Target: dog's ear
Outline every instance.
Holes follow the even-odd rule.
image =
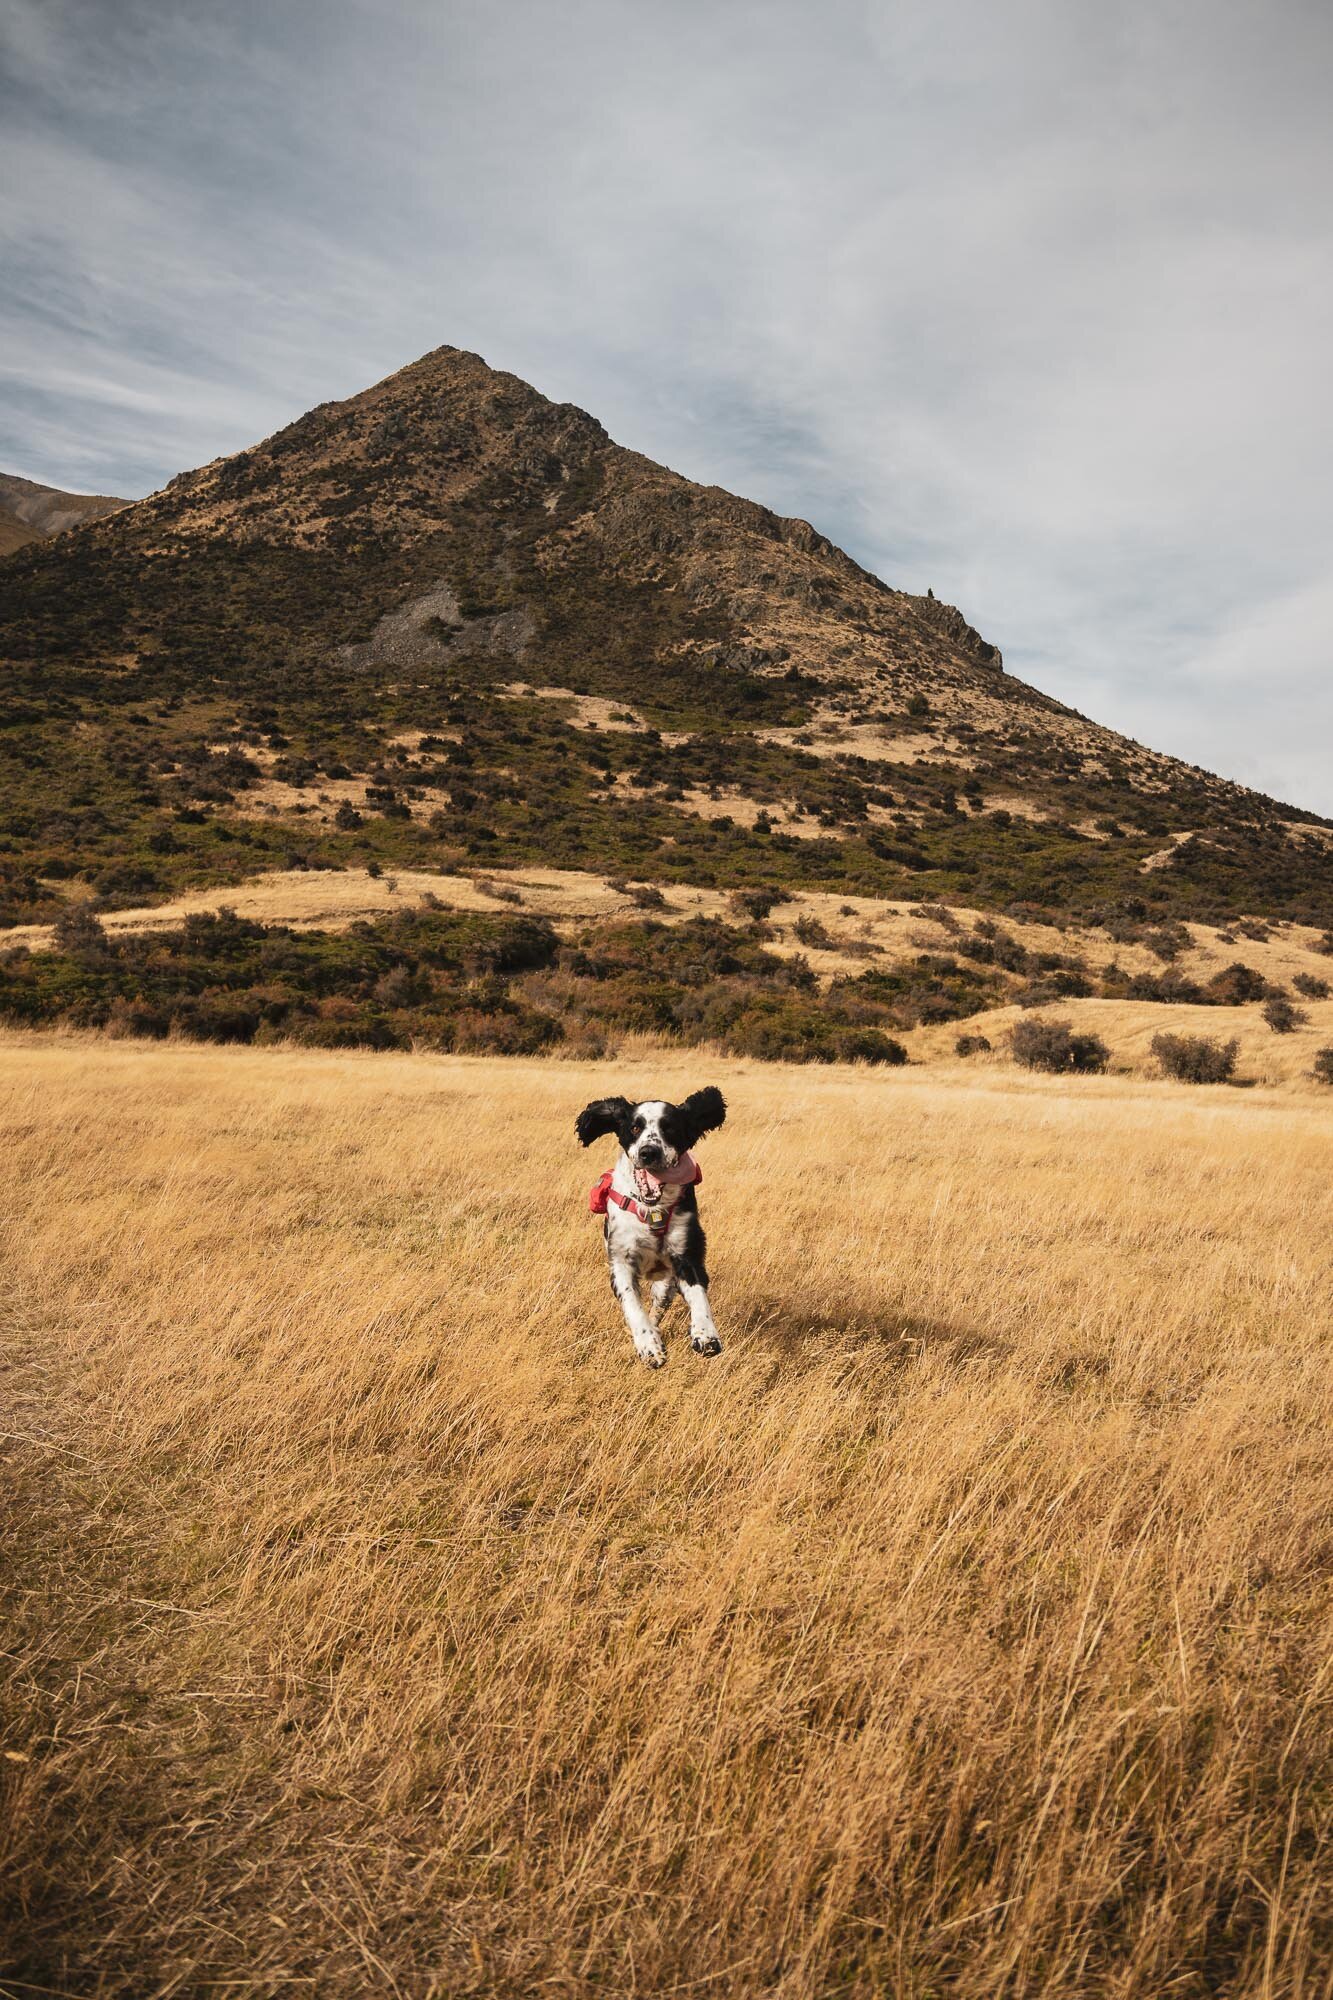
[[[580,1142],[585,1148],[596,1139],[608,1133],[619,1133],[632,1113],[633,1107],[623,1095],[590,1102],[576,1118],[576,1131]]]
[[[716,1087],[707,1087],[688,1096],[679,1107],[691,1135],[687,1143],[692,1146],[700,1136],[721,1126],[726,1118],[726,1104],[721,1092]]]

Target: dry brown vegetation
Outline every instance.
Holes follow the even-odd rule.
[[[98,914],[111,934],[173,928],[187,914],[227,907],[254,921],[333,929],[393,912],[433,895],[446,907],[466,910],[493,907],[494,899],[479,891],[476,867],[465,870],[402,868],[372,874],[362,867],[301,871],[271,870],[224,889],[200,888],[144,906],[105,909]],[[802,949],[822,974],[863,968],[863,947],[890,956],[923,949],[950,949],[950,927],[923,916],[918,899],[892,900],[833,891],[791,889],[771,909],[772,948],[782,953]],[[1238,956],[1268,979],[1282,984],[1297,974],[1333,976],[1333,966],[1315,927],[1295,924],[1261,925],[1255,938],[1196,922],[1183,928],[1190,942],[1171,961],[1176,969],[1204,981]],[[603,918],[624,912],[633,899],[601,875],[574,867],[521,867],[503,871],[531,911],[561,922]],[[1132,973],[1162,971],[1164,961],[1142,942],[1117,939],[1099,926],[1066,926],[1006,915],[1000,921],[1006,933],[1031,951],[1077,950],[1095,972],[1115,961]],[[730,891],[665,881],[662,920],[735,914]],[[2,934],[3,945],[44,949],[53,937],[51,924],[9,926]],[[795,929],[803,917],[815,919],[835,936],[833,948],[813,951],[799,944]],[[957,902],[944,912],[952,924],[968,930],[988,913]]]
[[[642,1052],[611,1075],[588,1066],[125,1045],[12,1036],[0,1044],[7,1165],[3,1479],[7,1528],[0,1962],[15,1993],[531,1995],[1237,1996],[1310,2000],[1333,1993],[1330,1425],[1331,1115],[1317,1099],[997,1071],[795,1071]],[[697,1362],[677,1332],[664,1375],[637,1368],[607,1292],[571,1115],[606,1086],[674,1090],[719,1081],[733,1114],[705,1151],[723,1359]]]
[[[333,931],[403,912],[426,901],[448,910],[493,912],[516,899],[529,915],[547,918],[565,940],[636,911],[644,886],[572,868],[527,867],[489,877],[476,870],[365,870],[268,871],[226,891],[195,889],[164,903],[102,912],[99,918],[110,937],[175,929],[188,916],[226,906],[248,921]],[[1107,1042],[1115,1070],[1152,1078],[1161,1073],[1151,1042],[1162,1031],[1237,1040],[1239,1080],[1320,1094],[1312,1072],[1318,1050],[1333,1043],[1333,998],[1311,1001],[1294,1033],[1275,1036],[1257,1005],[1203,1006],[1117,998],[1059,999],[1054,1008],[1078,1030]],[[957,938],[984,919],[984,913],[958,904],[950,908],[830,892],[788,891],[768,912],[766,948],[783,959],[805,958],[825,989],[835,977],[956,948]],[[1204,984],[1237,959],[1279,987],[1302,979],[1325,983],[1333,968],[1317,929],[1294,924],[1250,924],[1237,933],[1197,923],[1181,929],[1182,944],[1172,959],[1172,970]],[[1005,918],[1004,932],[1029,953],[1076,953],[1096,977],[1115,962],[1130,974],[1161,973],[1165,961],[1140,939],[1120,940],[1105,929]],[[650,913],[668,926],[701,917],[737,922],[736,898],[723,890],[668,882]],[[898,1030],[914,1063],[952,1063],[959,1027],[957,1018]],[[1012,1030],[1025,1019],[1023,1006],[1009,1002],[966,1016],[968,1032],[984,1034],[992,1045],[992,1066],[1008,1065]],[[3,932],[4,947],[50,949],[53,927],[33,924]]]

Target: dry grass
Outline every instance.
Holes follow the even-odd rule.
[[[268,871],[234,887],[193,890],[162,904],[105,912],[101,918],[109,934],[176,928],[186,915],[228,907],[251,921],[307,928],[344,929],[355,922],[393,914],[435,895],[450,910],[495,910],[497,900],[478,889],[476,875],[424,870],[388,870],[375,877],[363,868],[334,871]],[[628,899],[610,888],[603,878],[586,871],[550,869],[506,870],[502,879],[521,891],[526,908],[559,921],[603,918],[633,909]],[[41,950],[53,937],[49,925],[14,926],[3,933],[4,942]],[[723,892],[687,890],[691,907],[720,915],[727,902]]]
[[[1075,1001],[1059,1000],[1037,1011],[1044,1018],[1068,1019],[1078,1032],[1100,1035],[1110,1049],[1116,1070],[1141,1077],[1158,1077],[1162,1073],[1150,1045],[1160,1032],[1238,1042],[1237,1078],[1248,1084],[1289,1089],[1333,1104],[1333,1092],[1312,1077],[1312,1063],[1319,1048],[1333,1046],[1333,1001],[1300,1002],[1308,1020],[1290,1033],[1277,1035],[1268,1027],[1258,1006],[1238,1007],[1187,1006],[1095,998]],[[972,1059],[996,1068],[1010,1063],[1008,1034],[1024,1016],[1023,1009],[1010,1005],[944,1025],[907,1032],[902,1038],[914,1060],[931,1064],[948,1059],[960,1034],[983,1034],[994,1044],[992,1056]]]
[[[570,1118],[607,1084],[674,1089],[709,1079],[680,1055],[615,1076],[570,1065],[248,1052],[14,1038],[0,1044],[9,1168],[6,1403],[7,1821],[0,1854],[14,1992],[834,1996],[1326,1996],[1333,1990],[1330,1427],[1331,1117],[1316,1101],[1091,1079],[1074,1088],[1003,1072],[858,1074],[715,1063],[734,1115],[705,1148],[723,1359],[697,1362],[677,1333],[664,1375],[639,1370],[608,1298]]]

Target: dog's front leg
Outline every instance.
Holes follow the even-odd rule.
[[[715,1356],[722,1352],[722,1343],[712,1315],[707,1286],[707,1275],[701,1259],[687,1253],[671,1259],[676,1280],[690,1314],[691,1346],[696,1353],[706,1356]]]
[[[618,1249],[610,1249],[609,1262],[612,1289],[620,1304],[637,1353],[653,1369],[665,1365],[666,1355],[661,1338],[645,1310],[639,1294],[637,1269],[631,1257]]]
[[[673,1272],[655,1281],[651,1287],[651,1322],[655,1328],[660,1328],[664,1317],[677,1291],[677,1282]]]

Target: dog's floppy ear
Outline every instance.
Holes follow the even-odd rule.
[[[712,1086],[693,1093],[685,1099],[679,1108],[687,1123],[691,1135],[687,1144],[692,1145],[702,1135],[721,1126],[726,1118],[726,1104],[721,1092]]]
[[[619,1096],[590,1102],[576,1118],[576,1132],[582,1146],[586,1147],[596,1139],[608,1133],[618,1133],[634,1109],[626,1098]]]

